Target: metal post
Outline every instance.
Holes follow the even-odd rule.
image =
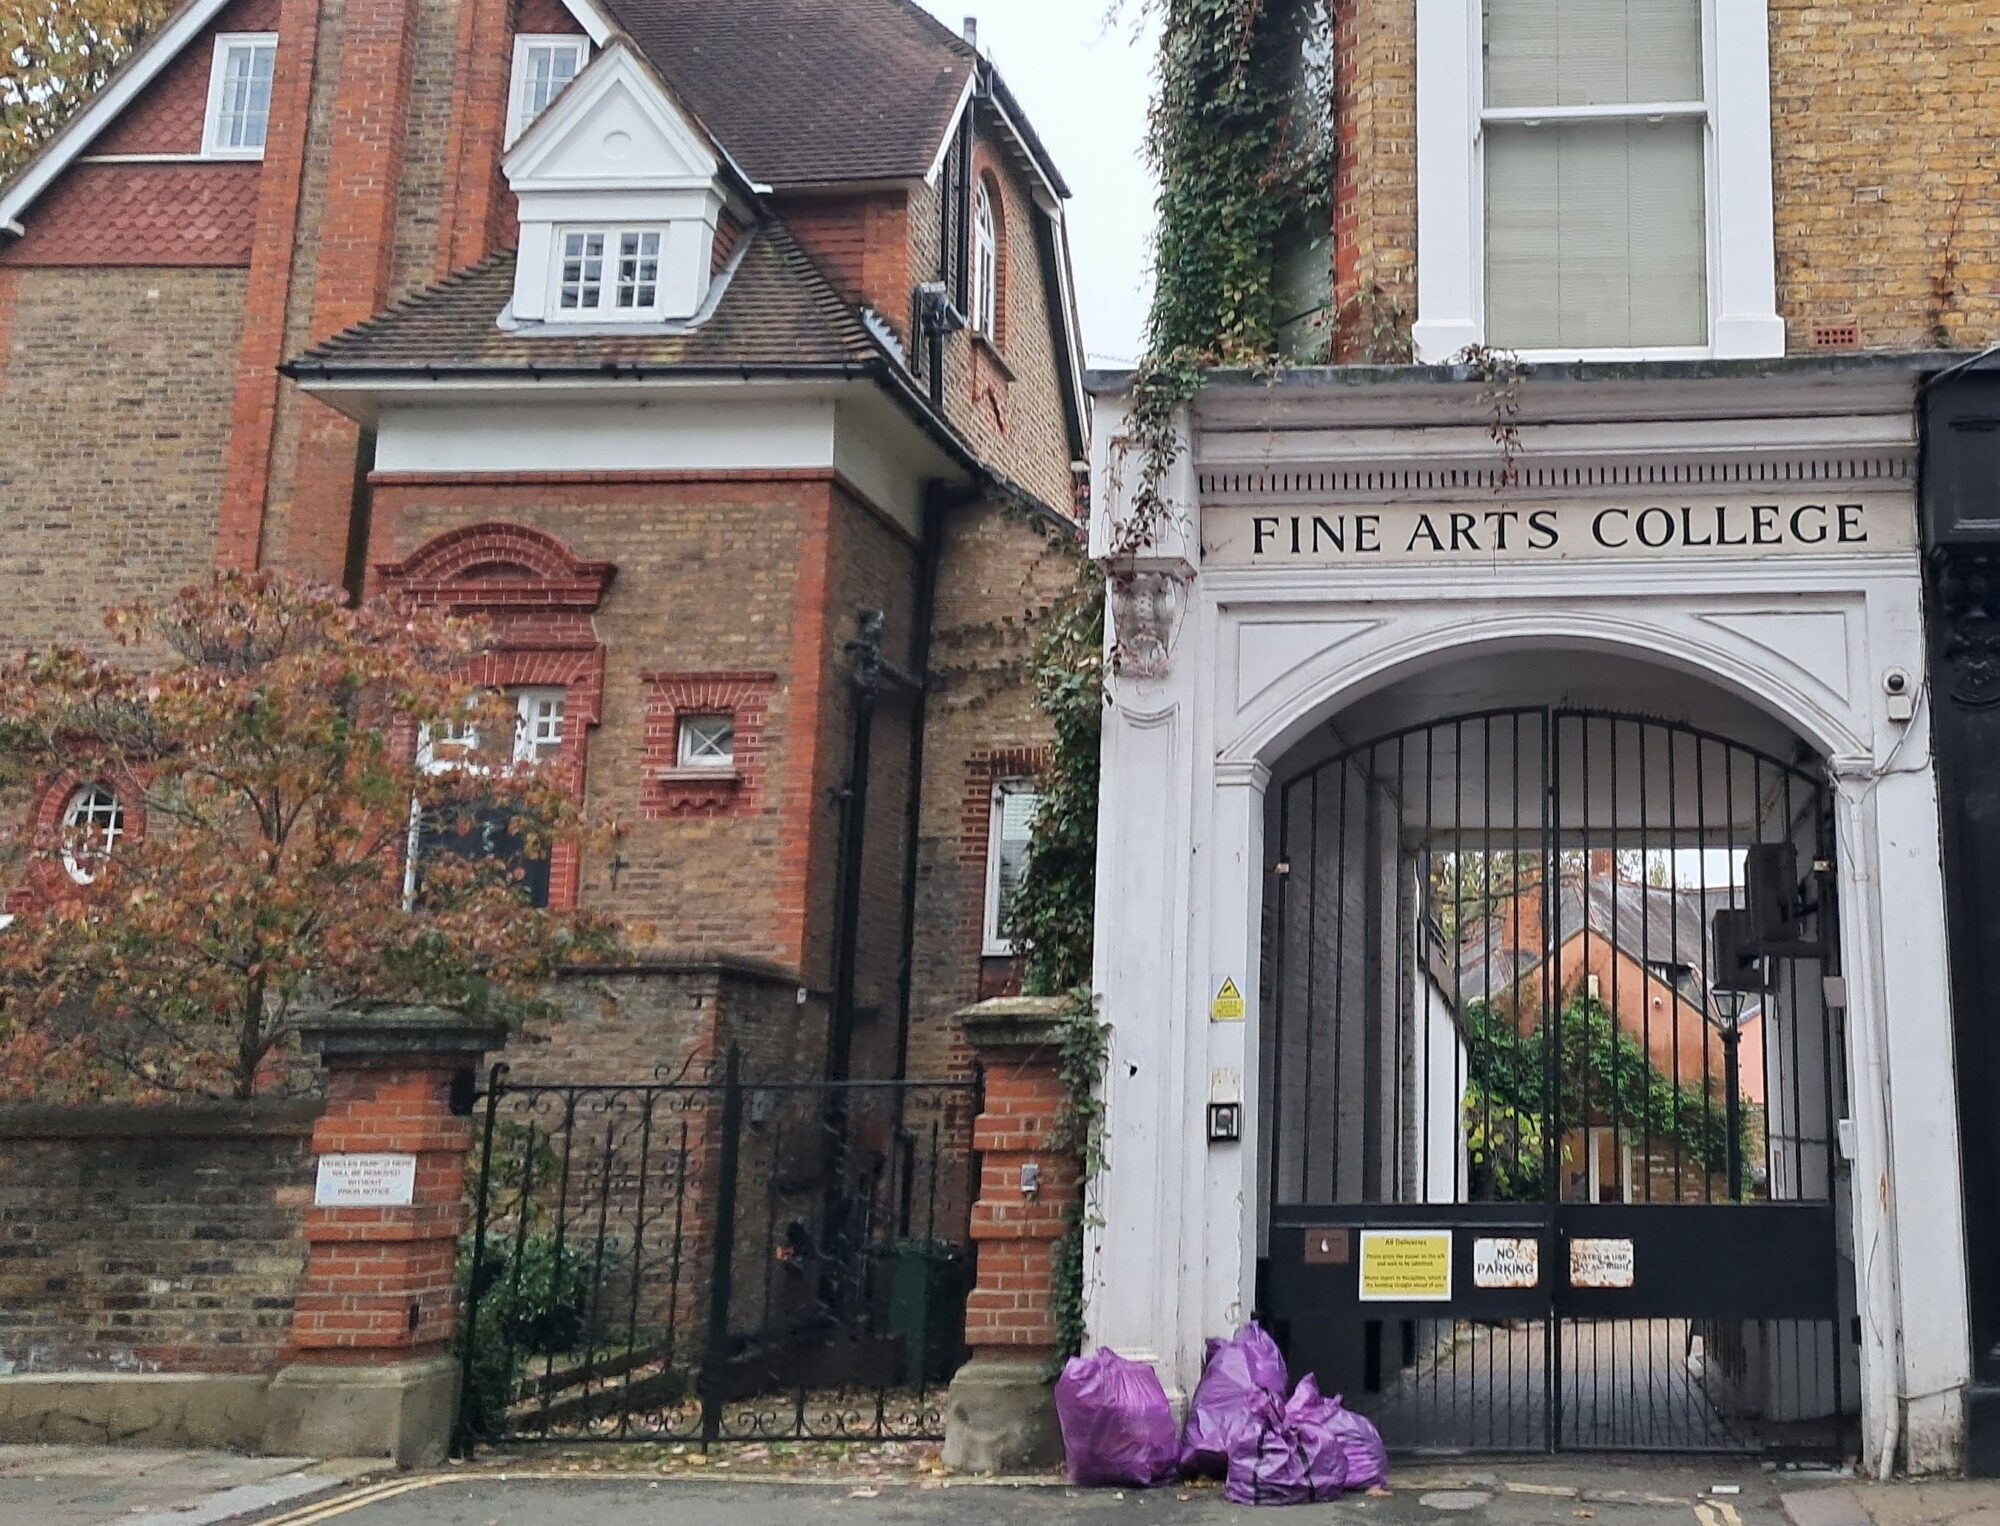
[[[720,1123],[721,1144],[710,1277],[708,1328],[700,1379],[703,1448],[720,1440],[723,1403],[723,1380],[728,1356],[731,1282],[733,1275],[734,1232],[742,1116],[741,1051],[733,1045],[726,1058]]]
[[[1728,1195],[1731,1203],[1740,1203],[1742,1199],[1741,1114],[1739,1057],[1741,1033],[1740,1017],[1722,1031],[1725,1058],[1726,1116],[1727,1137],[1726,1150]]]
[[[479,1355],[477,1317],[483,1290],[481,1274],[485,1259],[485,1244],[488,1225],[492,1156],[497,1124],[497,1108],[508,1066],[503,1062],[492,1067],[489,1077],[472,1245],[464,1304],[460,1311],[463,1332],[457,1444],[460,1456],[472,1458],[476,1441],[472,1419],[472,1393],[474,1372]]]

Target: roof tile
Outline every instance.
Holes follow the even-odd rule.
[[[753,179],[776,187],[921,178],[928,175],[978,60],[973,48],[909,0],[605,0],[608,10]]]
[[[493,256],[301,354],[292,364],[301,371],[328,372],[432,367],[505,372],[614,367],[863,365],[883,357],[857,311],[832,288],[782,224],[768,222],[753,231],[715,311],[705,323],[684,333],[606,334],[602,328],[576,333],[546,327],[527,332],[505,332],[496,321],[512,296],[516,259],[511,252]]]

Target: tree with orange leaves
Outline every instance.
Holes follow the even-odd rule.
[[[347,605],[339,592],[270,574],[226,573],[157,607],[137,606],[108,617],[130,661],[106,663],[66,649],[25,657],[0,670],[0,789],[13,804],[0,821],[15,920],[0,935],[0,1088],[43,1095],[253,1095],[300,1082],[290,1043],[303,1017],[378,1003],[427,1003],[508,1022],[543,1011],[545,986],[561,966],[609,952],[616,938],[602,919],[532,905],[527,879],[559,839],[590,835],[560,764],[516,760],[513,705],[464,679],[483,647],[480,628],[432,613]]]

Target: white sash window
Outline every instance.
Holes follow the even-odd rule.
[[[1766,0],[1420,0],[1418,12],[1419,359],[1436,362],[1473,343],[1515,351],[1533,359],[1782,355],[1784,326],[1776,314]]]

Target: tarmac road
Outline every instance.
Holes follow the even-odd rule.
[[[1119,1492],[1008,1485],[804,1484],[569,1475],[557,1476],[463,1474],[399,1479],[258,1518],[269,1526],[535,1526],[853,1526],[1235,1526],[1268,1513],[1229,1505],[1217,1489]],[[1815,1487],[1804,1479],[1735,1464],[1690,1468],[1601,1460],[1584,1467],[1529,1464],[1492,1472],[1463,1469],[1411,1469],[1388,1498],[1352,1496],[1334,1504],[1294,1507],[1279,1519],[1291,1522],[1370,1522],[1393,1526],[1457,1521],[1536,1526],[1587,1520],[1620,1526],[1790,1526],[1780,1495]]]

